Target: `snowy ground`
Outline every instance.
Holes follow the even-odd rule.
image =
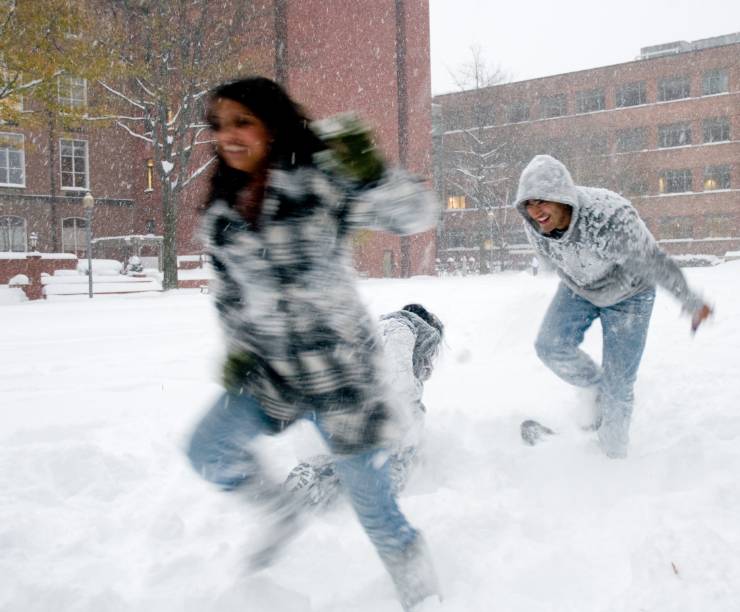
[[[717,317],[692,339],[677,304],[662,292],[659,297],[638,384],[631,453],[626,461],[608,461],[595,447],[594,436],[578,429],[578,395],[539,365],[531,344],[556,282],[552,276],[511,274],[489,277],[361,282],[361,288],[375,314],[415,300],[424,303],[447,323],[448,342],[425,396],[428,408],[426,460],[414,476],[401,502],[405,512],[427,534],[446,595],[442,610],[464,612],[701,612],[737,610],[740,592],[740,385],[738,349],[740,345],[740,261],[712,268],[688,270],[689,278],[717,306]],[[244,553],[257,529],[252,511],[200,481],[187,467],[181,449],[194,422],[219,390],[215,382],[219,355],[218,336],[209,296],[183,291],[166,294],[66,299],[0,306],[3,331],[0,373],[0,610],[11,612],[57,611],[114,612],[398,612],[389,580],[346,504],[315,519],[274,568],[251,578],[243,572]],[[299,426],[265,446],[279,455],[274,474],[283,476],[298,458],[318,451],[320,442],[309,426]],[[517,426],[527,416],[542,419],[563,434],[532,449],[521,442]],[[598,354],[598,326],[587,336],[586,348]]]

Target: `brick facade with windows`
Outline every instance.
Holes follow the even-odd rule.
[[[488,212],[460,202],[465,199],[455,180],[459,160],[454,154],[466,145],[465,130],[478,130],[473,117],[482,98],[500,120],[475,132],[488,145],[501,169],[496,189],[500,200],[513,201],[520,171],[536,153],[552,154],[567,165],[578,184],[613,189],[631,200],[663,247],[672,254],[701,254],[723,256],[726,252],[740,250],[740,33],[681,45],[679,50],[666,45],[659,55],[643,49],[642,59],[626,63],[435,97],[435,186],[447,206],[438,236],[439,258],[443,261],[464,256],[484,260],[491,255]],[[511,265],[527,265],[531,257],[516,220],[509,222],[507,256]]]
[[[256,24],[261,34],[259,48],[249,48],[250,61],[265,75],[284,83],[291,95],[316,118],[344,111],[355,110],[376,130],[381,148],[389,160],[431,180],[430,91],[428,0],[379,0],[370,4],[357,0],[268,0],[259,14],[264,22]],[[0,126],[0,251],[27,251],[29,235],[36,235],[40,252],[80,252],[78,237],[85,227],[82,197],[89,188],[96,200],[92,229],[94,237],[162,234],[162,214],[157,181],[152,179],[152,156],[145,143],[112,126],[83,125],[79,130],[69,131]],[[404,276],[434,272],[435,233],[405,238],[375,234],[358,236],[355,261],[360,271],[370,276]],[[178,254],[197,254],[200,250],[197,234],[200,207],[207,185],[207,174],[192,183],[182,198],[178,222]],[[102,92],[94,85],[75,78],[62,78],[58,84],[59,103],[79,112]],[[33,100],[25,100],[27,110],[33,108]]]

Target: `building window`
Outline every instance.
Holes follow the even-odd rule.
[[[730,165],[720,165],[718,166],[710,166],[705,168],[704,177],[704,191],[714,190],[729,189],[731,185],[730,176]]]
[[[524,122],[529,120],[530,113],[528,104],[521,102],[516,102],[508,107],[507,114],[507,121],[510,123],[515,123]]]
[[[466,209],[466,199],[464,195],[455,195],[447,197],[447,209]]]
[[[705,72],[703,76],[703,95],[710,95],[728,92],[728,74],[726,70],[718,69]]]
[[[13,216],[0,216],[0,252],[24,252],[27,250],[26,245],[26,240],[27,236],[26,231],[26,222],[24,218]]]
[[[690,78],[687,76],[676,76],[659,80],[658,85],[658,101],[666,101],[686,98],[690,96]]]
[[[648,194],[648,186],[646,181],[642,178],[637,176],[627,174],[621,176],[619,180],[619,189],[620,193],[626,196],[642,196]]]
[[[88,154],[87,141],[81,140],[76,140],[60,139],[60,146],[61,174],[61,183],[62,189],[71,189],[84,190],[88,189]]]
[[[686,216],[684,217],[674,217],[664,218],[660,220],[660,236],[664,239],[689,239],[694,237],[694,218]]]
[[[476,122],[476,126],[489,126],[495,124],[495,106],[492,104],[484,104],[476,107],[474,110]]]
[[[636,128],[619,129],[616,134],[616,148],[618,152],[629,152],[642,150],[646,147],[647,131],[645,127],[640,127]]]
[[[79,112],[84,111],[87,105],[87,79],[63,75],[58,78],[58,103],[63,110],[69,112]]]
[[[730,125],[728,117],[716,117],[703,120],[704,142],[706,143],[728,141],[730,140]]]
[[[542,141],[541,152],[552,156],[561,161],[563,161],[569,158],[571,154],[570,142],[563,138],[549,138]]]
[[[668,170],[661,173],[659,177],[659,191],[661,194],[668,193],[683,193],[692,191],[692,174],[690,169],[682,169],[680,170]]]
[[[705,229],[705,234],[711,237],[733,237],[736,233],[734,218],[730,215],[712,215],[705,217],[704,221]]]
[[[584,138],[583,143],[584,150],[588,153],[593,154],[604,154],[608,152],[608,143],[607,134],[604,132],[594,132]]]
[[[451,130],[462,129],[465,125],[465,115],[464,111],[457,109],[445,109],[445,125],[447,130]]]
[[[145,191],[150,192],[148,191],[153,191],[154,173],[154,160],[150,158],[146,161],[147,173],[147,187]]]
[[[556,95],[543,97],[541,101],[541,118],[547,118],[556,117],[565,115],[567,106],[566,101],[566,96],[563,94],[558,94]]]
[[[625,107],[646,104],[646,86],[644,81],[625,83],[616,89],[616,107]]]
[[[21,134],[5,133],[0,133],[0,185],[4,186],[25,187],[25,169],[24,146],[24,136]]]
[[[691,130],[690,123],[685,122],[683,123],[668,124],[658,126],[658,147],[662,148],[683,146],[691,144]]]
[[[86,253],[87,223],[87,219],[72,217],[63,219],[62,224],[62,248],[64,253],[74,253],[82,257]]]
[[[595,90],[581,91],[576,93],[576,113],[586,113],[598,111],[605,109],[605,95],[603,89],[593,89]]]
[[[466,245],[466,234],[464,230],[449,230],[447,233],[447,249],[458,248],[464,248]]]

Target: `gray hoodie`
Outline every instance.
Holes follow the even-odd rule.
[[[684,276],[677,264],[661,250],[630,202],[618,194],[605,189],[576,186],[565,166],[553,157],[546,155],[537,155],[527,166],[520,177],[515,206],[524,219],[527,236],[537,254],[547,259],[557,270],[564,283],[574,292],[597,306],[604,307],[613,305],[656,285],[660,286],[672,293],[681,303],[685,312],[694,313],[703,305],[703,299],[688,287]],[[536,222],[527,215],[526,204],[530,198],[565,204],[572,207],[571,223],[561,238],[551,238],[539,232]]]

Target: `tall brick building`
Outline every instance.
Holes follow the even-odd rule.
[[[567,164],[578,184],[610,188],[630,198],[664,249],[675,255],[721,256],[740,247],[740,33],[692,42],[680,42],[643,48],[637,61],[434,97],[435,185],[447,206],[438,234],[439,258],[456,266],[464,258],[486,263],[520,266],[531,258],[517,215],[510,210],[520,172],[533,155],[547,152]],[[481,177],[485,177],[487,197],[480,197]]]
[[[280,81],[314,118],[349,110],[358,111],[376,131],[382,149],[388,158],[421,175],[431,177],[431,140],[428,0],[378,0],[370,4],[357,0],[265,0],[261,5],[258,24],[253,24],[249,45],[251,65],[261,73]],[[92,228],[94,237],[162,234],[162,213],[148,145],[117,128],[84,126],[68,131],[48,124],[49,129],[0,125],[0,252],[21,254],[35,247],[42,252],[85,253],[86,222],[81,198],[89,189],[96,203]],[[434,232],[403,239],[383,234],[360,235],[356,242],[356,265],[369,276],[401,276],[431,272],[434,266]],[[178,224],[178,255],[198,254],[200,247],[196,234],[198,214],[206,183],[206,175],[191,184],[181,203]],[[66,76],[59,81],[59,100],[78,111],[101,92],[97,85]],[[259,31],[259,44],[255,47],[253,30]],[[28,110],[33,108],[33,100],[26,100]]]

